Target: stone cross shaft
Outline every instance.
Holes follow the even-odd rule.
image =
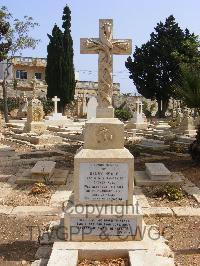
[[[80,52],[83,54],[99,54],[98,65],[98,108],[102,110],[112,108],[113,83],[113,55],[127,55],[131,54],[132,50],[132,41],[129,39],[113,39],[113,19],[99,19],[99,38],[81,38],[80,47]],[[98,112],[96,117],[113,117],[113,112],[109,112],[103,111],[102,115],[98,116]]]
[[[52,98],[52,100],[54,103],[54,113],[57,114],[57,105],[60,100],[57,96],[54,96],[54,98]]]

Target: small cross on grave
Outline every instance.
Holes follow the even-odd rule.
[[[54,113],[57,114],[57,105],[60,100],[61,99],[56,96],[55,95],[53,99],[52,97],[52,101],[54,102]]]

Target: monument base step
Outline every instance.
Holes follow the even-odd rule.
[[[154,266],[161,265],[170,266],[174,266],[174,262],[173,253],[165,242],[165,240],[162,236],[158,237],[158,233],[154,226],[149,225],[145,227],[143,240],[139,241],[135,241],[99,242],[63,242],[59,241],[54,243],[51,255],[47,266],[77,266],[78,261],[85,259],[94,260],[110,259],[119,258],[128,258],[131,266],[150,266],[148,265]]]
[[[138,186],[146,186],[163,185],[169,184],[174,185],[180,185],[184,183],[184,178],[182,174],[182,173],[177,172],[173,172],[169,179],[167,181],[166,179],[160,180],[153,180],[147,175],[145,171],[135,171],[134,175],[135,185]]]
[[[143,223],[144,225],[142,212],[139,207],[137,202],[133,205],[115,205],[115,206],[107,204],[103,206],[99,206],[98,204],[90,204],[85,206],[81,205],[73,206],[67,209],[64,217],[65,239],[68,241],[95,241],[99,242],[106,241],[124,241],[141,240],[143,236],[142,237]]]

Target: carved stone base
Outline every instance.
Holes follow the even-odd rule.
[[[133,204],[133,191],[134,159],[133,155],[125,148],[122,149],[93,150],[91,149],[82,149],[75,155],[74,162],[74,196],[75,204],[95,204],[102,205],[107,204],[111,205],[118,204]]]
[[[114,118],[114,109],[111,105],[111,107],[105,108],[97,107],[96,112],[96,117],[99,118]]]
[[[39,134],[43,134],[46,130],[47,129],[46,125],[42,122],[30,122],[32,123],[27,122],[25,123],[24,132],[27,133],[31,132],[34,133]]]
[[[101,208],[101,212],[100,214],[98,206],[93,205],[87,206],[73,206],[67,210],[64,219],[65,237],[67,241],[101,241],[99,242],[108,241],[123,241],[142,240],[143,224],[143,216],[140,209],[138,205],[134,203],[135,204],[127,206],[128,205],[112,206],[106,205]]]
[[[95,149],[99,150],[108,149],[123,149],[124,147],[124,125],[119,119],[115,118],[94,118],[89,120],[86,124],[85,130],[84,145],[84,149]]]

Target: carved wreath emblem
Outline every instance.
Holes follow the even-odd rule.
[[[38,122],[42,121],[43,117],[43,115],[40,108],[35,108],[33,111],[33,121]]]
[[[102,126],[100,127],[99,128],[96,134],[97,140],[98,143],[102,143],[106,144],[110,142],[111,140],[112,142],[113,136],[110,130],[110,129],[107,128]]]

